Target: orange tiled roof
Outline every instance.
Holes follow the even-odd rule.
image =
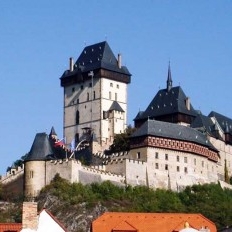
[[[22,228],[22,224],[20,223],[0,223],[0,232],[17,232],[21,231]]]
[[[110,212],[106,212],[92,223],[92,232],[114,232],[118,231],[131,232],[145,232],[149,231],[170,232],[177,232],[184,228],[185,221],[193,228],[198,230],[202,228],[202,227],[206,227],[210,229],[210,232],[216,232],[217,230],[215,224],[211,221],[200,214],[195,214],[173,213],[128,213]]]

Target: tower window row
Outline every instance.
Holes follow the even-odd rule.
[[[168,164],[165,164],[164,168],[166,171],[170,169],[169,168]],[[159,169],[159,163],[155,163],[155,169]],[[184,173],[188,173],[188,168],[186,167],[184,167]],[[180,172],[180,166],[176,166],[176,171],[179,172]]]
[[[110,86],[111,87],[113,87],[113,83],[111,81]],[[116,87],[117,88],[119,89],[119,84],[117,84]]]

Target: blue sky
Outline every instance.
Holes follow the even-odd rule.
[[[58,135],[62,139],[62,106],[63,90],[60,86],[59,79],[62,74],[68,67],[69,57],[77,59],[84,46],[107,40],[115,55],[121,52],[123,65],[127,66],[132,75],[132,80],[128,90],[128,124],[133,124],[133,119],[139,110],[145,110],[148,105],[158,90],[165,87],[169,60],[171,64],[173,86],[180,85],[186,94],[191,100],[192,105],[207,115],[213,110],[232,118],[231,94],[232,78],[232,1],[226,0],[211,1],[203,0],[164,1],[146,0],[142,1],[136,0],[98,0],[71,0],[67,1],[55,0],[42,0],[38,1],[24,0],[1,0],[0,5],[1,12],[0,17],[0,99],[1,107],[0,126],[1,130],[0,149],[1,160],[0,167],[0,174],[5,174],[6,168],[29,151],[36,133],[43,132],[49,133],[53,125]]]

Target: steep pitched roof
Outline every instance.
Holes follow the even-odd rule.
[[[124,111],[120,105],[117,101],[113,101],[113,102],[110,108],[109,107],[109,111],[116,110],[117,111],[124,112]]]
[[[38,231],[55,231],[66,232],[67,230],[64,226],[51,212],[46,209],[43,209],[39,214],[38,227]]]
[[[46,157],[53,154],[53,151],[47,135],[46,133],[37,133],[36,135],[33,143],[29,153],[25,160],[26,161],[44,160],[46,160]]]
[[[220,126],[223,131],[232,134],[232,119],[229,118],[225,116],[214,111],[213,111],[207,116],[210,117],[214,117],[216,119]]]
[[[53,126],[52,126],[49,136],[57,136],[57,135]]]
[[[6,232],[10,231],[13,232],[17,232],[21,231],[22,227],[22,223],[0,223],[0,232]]]
[[[195,214],[173,213],[136,213],[106,212],[92,223],[92,232],[101,232],[124,231],[137,231],[142,232],[153,231],[166,232],[175,231],[177,232],[184,228],[184,224],[186,221],[192,226],[196,229],[201,229],[202,227],[206,227],[210,229],[210,232],[217,232],[216,227],[214,223],[206,218],[200,214]],[[114,228],[118,228],[120,224],[120,230],[114,230]],[[123,224],[125,226],[123,229]],[[179,224],[182,223],[182,226]]]
[[[118,66],[118,62],[111,49],[106,41],[104,41],[99,43],[88,46],[85,47],[76,62],[74,66],[74,70],[77,68],[81,68],[82,72],[85,72],[93,70],[99,68],[103,68],[117,72],[122,73],[129,75],[131,75],[128,70],[124,65],[120,69]]]
[[[166,138],[170,138],[185,141],[190,141],[210,148],[213,150],[217,151],[216,149],[210,142],[207,138],[208,137],[197,130],[189,127],[177,124],[169,123],[161,121],[153,120],[148,120],[130,136],[133,138],[134,137],[148,136],[148,135]]]
[[[178,87],[172,87],[169,91],[166,89],[159,90],[158,92],[150,103],[147,108],[141,116],[141,118],[145,119],[146,118],[154,118],[160,116],[172,114],[176,113],[180,113],[192,116],[196,116],[196,112],[191,104],[190,105],[190,109],[187,108],[187,106],[186,102],[188,99],[180,86],[176,86]]]
[[[217,133],[218,129],[217,123],[213,122],[211,118],[200,113],[199,113],[189,127],[194,128],[202,132],[202,133],[206,133],[213,137],[218,137],[222,139],[219,133]]]

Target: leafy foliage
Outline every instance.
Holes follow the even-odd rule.
[[[129,125],[125,131],[124,133],[116,134],[114,138],[113,144],[110,147],[109,151],[112,152],[126,151],[130,149],[130,145],[129,138],[131,134],[135,131],[135,128],[131,128],[133,127]]]

